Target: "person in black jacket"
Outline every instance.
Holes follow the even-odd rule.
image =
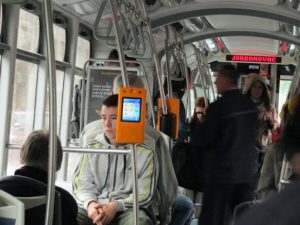
[[[15,171],[15,175],[19,175],[28,177],[39,181],[47,184],[48,170],[48,156],[49,136],[49,132],[45,130],[36,130],[29,134],[21,148],[20,155],[20,160],[23,166]],[[78,207],[76,202],[72,195],[67,191],[61,188],[56,186],[56,191],[60,192],[61,201],[61,205],[62,225],[77,225],[77,217]],[[56,167],[57,171],[59,170],[61,165],[62,159],[62,147],[59,138],[57,138],[57,162]]]
[[[242,202],[252,200],[254,193],[254,186],[253,184],[257,167],[257,152],[255,148],[256,129],[257,119],[257,111],[254,105],[249,98],[241,93],[237,88],[237,83],[239,76],[233,65],[227,64],[218,68],[217,73],[216,85],[217,91],[221,96],[214,102],[208,108],[205,119],[203,123],[198,123],[191,132],[191,144],[203,151],[204,175],[203,206],[200,221],[200,225],[229,225],[231,219],[234,207]]]

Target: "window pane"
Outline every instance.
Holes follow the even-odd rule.
[[[66,45],[66,30],[63,28],[55,24],[53,24],[54,39],[55,55],[55,59],[59,61],[64,61]]]
[[[77,42],[76,60],[76,67],[82,68],[84,67],[84,63],[90,58],[90,41],[87,40],[79,36]]]
[[[82,81],[82,77],[77,75],[75,75],[74,80],[73,93],[72,102],[72,106],[71,125],[71,138],[79,138],[80,123],[80,119],[81,101],[81,93]]]
[[[37,53],[39,44],[40,28],[40,22],[38,16],[35,15],[27,11],[21,9],[20,12],[19,25],[18,29],[18,33],[17,48],[31,52]]]
[[[16,60],[16,67],[14,85],[13,101],[12,110],[10,130],[9,143],[14,144],[22,144],[27,135],[33,130],[34,120],[35,99],[36,93],[37,73],[38,65],[24,61]],[[20,150],[9,149],[9,153],[8,174],[13,174],[14,170],[20,166],[19,159]]]
[[[60,131],[60,123],[62,107],[63,91],[64,73],[64,71],[58,70],[56,70],[56,92],[57,110],[57,132],[59,135]],[[49,129],[49,86],[48,84],[47,91],[46,103],[45,120],[45,128],[48,129]]]
[[[2,36],[2,14],[3,16],[2,9],[2,3],[0,3],[0,36]]]
[[[17,144],[21,144],[26,136],[32,131],[33,127],[34,116],[35,100],[36,91],[37,73],[37,64],[30,63],[25,61],[16,60],[16,67],[14,85],[13,101],[12,112],[11,124],[10,135],[10,143]]]
[[[280,80],[279,89],[279,98],[278,107],[277,111],[280,112],[283,104],[286,102],[287,95],[292,81],[290,80]],[[278,118],[279,123],[280,122],[280,118]]]

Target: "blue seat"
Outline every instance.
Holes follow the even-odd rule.
[[[47,187],[44,183],[27,177],[15,175],[13,176],[8,176],[0,178],[0,189],[16,197],[24,203],[25,209],[25,225],[40,225],[45,223],[46,206],[47,198]],[[55,198],[53,218],[53,225],[61,225],[61,208],[60,195],[56,190],[55,194]]]
[[[241,203],[235,207],[233,215],[233,220],[232,225],[234,225],[237,219],[243,214],[250,209],[254,207],[258,204],[258,201],[256,200],[252,201],[249,201]]]

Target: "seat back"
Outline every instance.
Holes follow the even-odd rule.
[[[27,177],[15,175],[11,176],[4,177],[0,179],[0,189],[16,197],[24,203],[25,209],[25,225],[37,225],[45,223],[46,205],[47,199],[47,186],[43,183],[33,179]],[[61,208],[60,195],[56,190],[55,195],[55,199],[53,217],[53,225],[61,225]]]
[[[13,225],[24,225],[24,217],[25,212],[24,205],[20,200],[4,191],[0,190],[0,224]]]
[[[255,200],[253,201],[249,201],[241,203],[234,208],[233,217],[232,225],[236,225],[235,224],[238,218],[250,209],[256,206],[259,202],[260,201]]]

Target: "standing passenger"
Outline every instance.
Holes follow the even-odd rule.
[[[133,225],[133,211],[132,174],[131,157],[128,155],[111,155],[94,153],[92,154],[83,154],[74,175],[73,186],[74,195],[80,203],[78,218],[78,225],[93,225],[91,224],[104,225],[110,224],[119,225]],[[139,225],[152,225],[153,221],[150,216],[152,211],[151,207],[157,181],[157,164],[154,152],[143,145],[138,145],[136,149],[138,184],[138,198],[140,210],[139,217]],[[120,144],[116,143],[116,125],[118,101],[118,95],[111,95],[104,100],[101,110],[101,120],[103,128],[103,133],[99,133],[95,138],[96,139],[87,146],[90,148],[103,148],[110,149],[110,148],[122,150],[129,149],[129,145]]]
[[[203,123],[198,123],[191,133],[191,143],[202,150],[205,158],[204,163],[205,173],[204,177],[203,206],[200,221],[200,225],[229,225],[234,207],[242,202],[252,200],[253,196],[253,183],[255,176],[257,161],[257,153],[255,149],[257,114],[255,107],[251,100],[241,93],[237,88],[237,83],[239,76],[233,65],[228,64],[221,67],[217,70],[216,88],[221,97],[211,104],[207,111],[205,119]]]
[[[194,112],[192,117],[192,121],[191,122],[193,125],[199,122],[203,122],[204,120],[204,118],[206,110],[207,106],[206,108],[205,98],[203,97],[198,97],[195,99],[195,103]]]
[[[36,130],[29,134],[21,148],[20,155],[20,160],[23,166],[15,171],[15,175],[19,175],[28,177],[39,181],[43,183],[47,184],[48,170],[49,139],[49,135],[48,131],[44,130]],[[63,189],[59,187],[55,187],[56,191],[60,192],[61,201],[62,225],[75,225],[77,224],[76,220],[78,208],[75,200],[70,193]],[[61,165],[62,159],[62,149],[61,144],[59,138],[57,138],[57,162],[56,167],[57,171],[59,170]]]
[[[274,111],[270,102],[270,96],[269,98],[268,88],[263,77],[258,74],[248,74],[251,76],[247,85],[248,85],[245,90],[245,94],[253,101],[257,108],[258,112],[258,120],[257,139],[257,143],[256,145],[260,153],[259,158],[259,164],[260,164],[259,168],[258,173],[260,173],[260,168],[262,164],[265,153],[265,148],[266,150],[267,145],[271,143],[270,131],[273,129],[275,120]]]

